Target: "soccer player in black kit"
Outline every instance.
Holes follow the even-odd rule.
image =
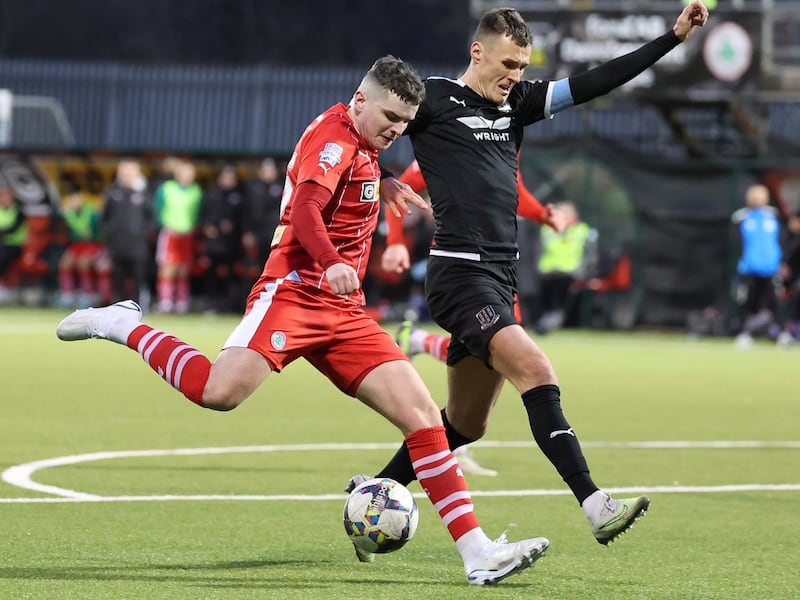
[[[492,9],[481,18],[470,47],[470,64],[459,80],[435,77],[426,80],[426,98],[407,130],[427,185],[435,221],[435,234],[429,256],[425,286],[428,305],[436,323],[453,335],[448,351],[448,401],[442,413],[451,449],[481,439],[505,380],[510,381],[522,396],[534,439],[580,502],[597,542],[606,545],[632,526],[650,505],[647,496],[615,499],[594,484],[576,435],[562,413],[557,376],[549,359],[514,318],[513,303],[517,280],[517,153],[522,141],[524,127],[605,94],[641,73],[689,36],[696,27],[706,24],[709,10],[698,0],[685,7],[670,31],[630,53],[585,72],[556,81],[523,81],[520,76],[528,65],[532,43],[530,31],[516,9]],[[415,479],[406,447],[402,447],[377,477],[391,477],[405,484]],[[358,475],[351,480],[351,487],[365,477]]]

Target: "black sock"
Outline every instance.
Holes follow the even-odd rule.
[[[537,443],[542,451],[554,466],[572,491],[579,503],[583,502],[586,498],[598,489],[589,475],[589,469],[577,438],[563,415],[560,403],[560,391],[558,385],[543,385],[527,391],[521,395],[528,414],[531,430]]]
[[[450,423],[446,415],[446,409],[442,409],[441,414],[446,433],[446,435],[450,449],[454,450],[462,446],[472,443],[476,440],[464,436],[454,429]]]
[[[404,485],[408,485],[412,481],[416,479],[416,474],[414,473],[406,443],[404,442],[400,448],[385,467],[375,476],[379,478],[388,477],[394,479]],[[462,435],[455,430],[449,422],[447,418],[445,408],[441,412],[449,447],[452,450],[475,441]]]
[[[407,446],[404,441],[402,445],[388,463],[376,476],[378,478],[391,478],[404,485],[408,485],[412,481],[417,478],[412,466]]]

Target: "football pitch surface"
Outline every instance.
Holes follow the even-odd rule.
[[[0,523],[0,599],[14,599],[395,598],[692,599],[790,599],[800,595],[800,370],[800,346],[783,351],[764,341],[747,352],[736,352],[728,339],[690,341],[677,334],[565,331],[538,338],[559,372],[565,413],[582,443],[596,483],[621,495],[648,494],[653,501],[648,514],[617,542],[605,548],[593,540],[581,509],[533,442],[519,395],[507,385],[484,440],[473,448],[482,464],[500,471],[496,478],[466,474],[483,528],[495,538],[505,531],[511,540],[543,535],[552,541],[547,555],[536,567],[488,589],[468,586],[456,548],[417,483],[410,484],[420,506],[420,526],[413,540],[396,553],[379,556],[373,564],[358,564],[342,527],[343,488],[351,474],[376,472],[389,459],[401,435],[378,415],[339,392],[302,360],[270,378],[254,396],[230,414],[198,409],[152,373],[136,353],[105,341],[59,342],[53,333],[61,312],[0,308],[3,384],[0,393]],[[233,318],[149,316],[147,320],[214,356],[237,319]],[[445,366],[424,355],[413,361],[441,406],[445,398]]]

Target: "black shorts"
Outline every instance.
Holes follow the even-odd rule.
[[[517,281],[517,262],[480,262],[454,258],[431,256],[428,260],[425,285],[426,298],[432,317],[437,324],[453,336],[448,348],[447,365],[453,365],[470,355],[480,358],[488,365],[490,340],[501,328],[518,323],[514,315],[514,305]]]

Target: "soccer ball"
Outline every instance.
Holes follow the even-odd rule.
[[[351,541],[363,551],[373,553],[386,553],[398,550],[412,538],[416,530],[419,518],[417,505],[410,491],[400,483],[390,478],[372,478],[355,487],[345,502],[343,518],[345,530]]]

